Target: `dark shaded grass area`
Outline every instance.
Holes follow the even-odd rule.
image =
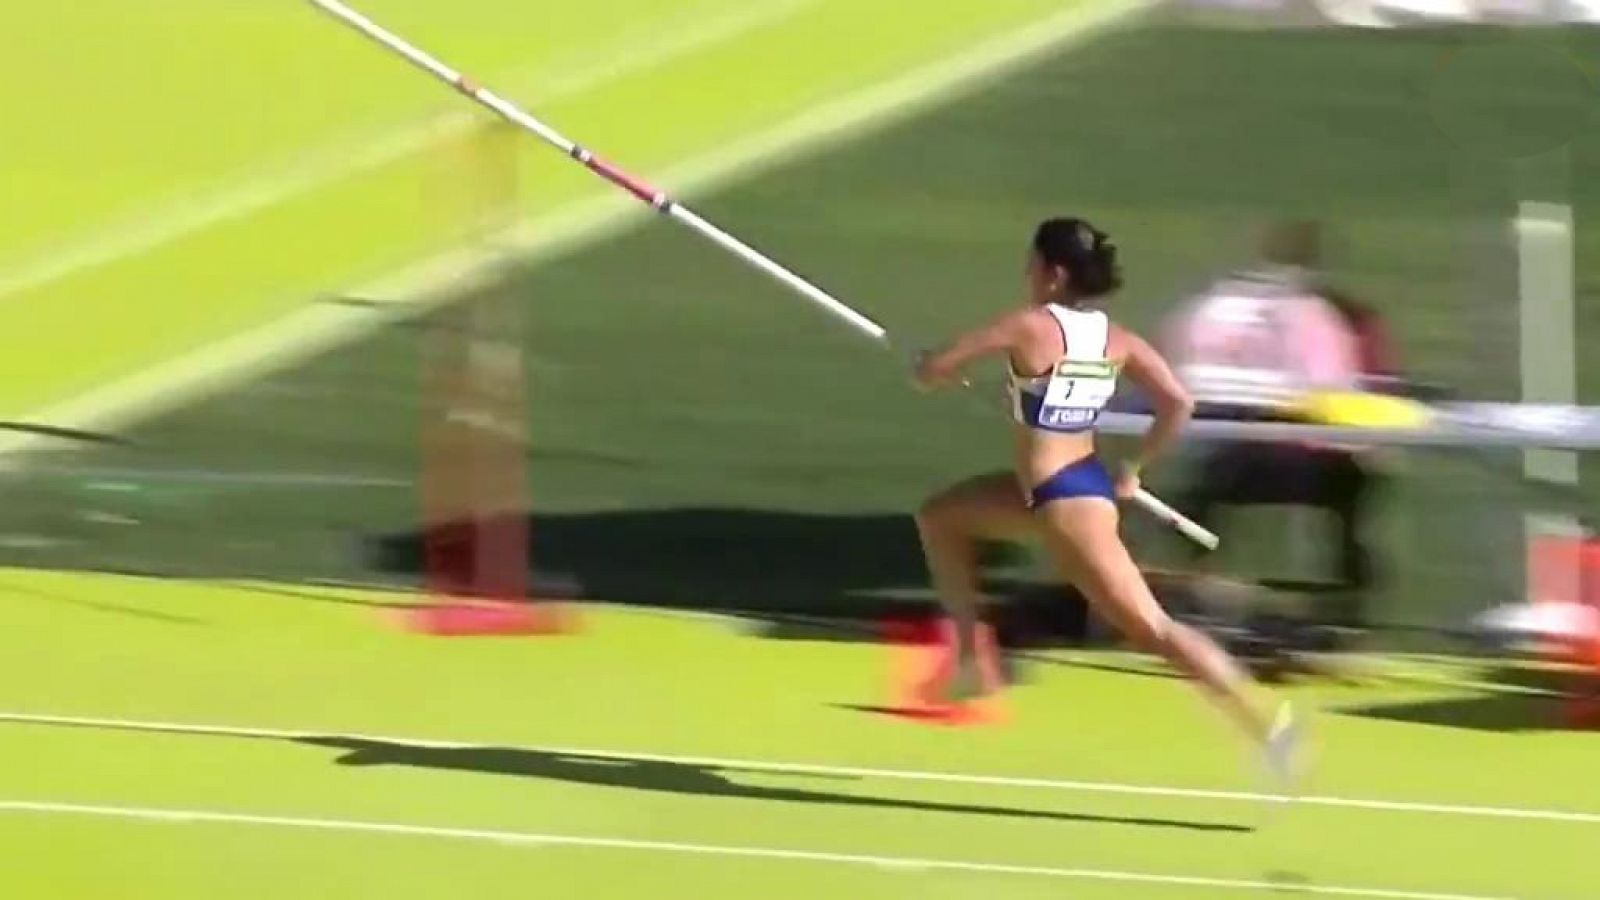
[[[1388,312],[1412,368],[1483,398],[1513,395],[1515,272],[1504,232],[1519,193],[1573,190],[1580,223],[1593,204],[1594,147],[1555,59],[1597,60],[1600,40],[1557,31],[1523,38],[1486,31],[1220,33],[1161,26],[1125,33],[1037,65],[909,122],[692,200],[707,214],[879,318],[907,347],[966,325],[1017,299],[1026,232],[1039,217],[1068,210],[1097,220],[1118,237],[1129,271],[1118,314],[1149,327],[1180,293],[1247,257],[1252,229],[1278,213],[1324,216],[1341,234],[1333,268],[1342,284]],[[670,594],[680,601],[740,594],[757,609],[795,583],[822,607],[858,591],[920,584],[906,512],[942,481],[1006,464],[1008,439],[996,419],[997,372],[982,373],[978,398],[924,397],[908,390],[900,362],[681,230],[651,221],[546,265],[518,268],[465,302],[520,309],[528,394],[525,431],[535,543],[603,568],[606,600]],[[118,437],[131,443],[43,453],[32,470],[7,476],[0,525],[0,563],[284,580],[409,579],[410,573],[375,564],[371,539],[416,530],[429,473],[419,447],[437,413],[427,398],[439,318],[385,326],[363,341],[148,422]],[[1383,525],[1391,578],[1381,617],[1441,625],[1514,592],[1515,484],[1503,473],[1515,457],[1416,455],[1396,467]],[[1234,563],[1279,571],[1285,522],[1275,513],[1247,517],[1227,554]],[[1141,520],[1129,526],[1146,557],[1170,559],[1172,540]],[[1592,318],[1594,243],[1580,242],[1580,310]],[[1570,172],[1550,159],[1513,164],[1504,154],[1553,148],[1570,137]]]

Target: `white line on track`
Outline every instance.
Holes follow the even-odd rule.
[[[245,470],[108,467],[82,467],[60,466],[30,470],[29,478],[59,478],[91,482],[130,483],[142,485],[285,488],[312,487],[316,488],[389,489],[416,489],[417,483],[414,479],[346,472],[272,471]]]
[[[309,830],[449,839],[528,847],[569,847],[861,866],[910,872],[953,872],[1140,884],[1173,887],[1198,887],[1242,891],[1280,892],[1310,895],[1375,898],[1382,900],[1510,900],[1504,897],[1316,884],[1312,882],[1253,880],[1138,872],[801,850],[771,847],[692,843],[431,826],[328,818],[249,814],[214,811],[27,801],[0,801],[0,813],[74,815],[162,822],[260,826]]]
[[[321,186],[398,161],[465,133],[484,119],[474,111],[458,110],[402,127],[341,139],[233,185],[197,198],[189,196],[165,209],[143,210],[132,220],[111,225],[71,244],[0,273],[0,302],[13,295],[168,244],[218,224],[266,209]],[[601,64],[552,73],[558,67],[548,64],[504,78],[510,88],[538,80],[538,87],[529,93],[534,102],[546,103],[579,94],[739,36],[789,16],[818,0],[780,0],[756,5],[741,5],[727,14],[693,22],[686,28],[654,31],[648,42],[636,40],[622,46],[593,48],[589,53],[606,55]]]
[[[542,746],[519,747],[509,745],[343,733],[68,716],[0,711],[0,723],[253,739],[298,740],[329,737],[425,748],[458,748],[498,746],[537,752],[723,769],[1044,790],[1321,807],[1388,812],[1600,825],[1600,812],[1435,803],[1308,795],[1289,798],[1276,794],[1076,780],[972,774],[628,752]]]
[[[323,303],[313,304],[265,326],[213,344],[21,418],[25,421],[90,430],[112,430],[346,343],[402,317],[438,305],[486,281],[504,264],[507,250],[519,254],[523,265],[590,243],[651,214],[630,197],[608,191],[528,221],[497,240],[494,250],[470,249],[445,253],[350,293],[389,301],[382,311]],[[1046,53],[1086,41],[1157,5],[1160,0],[1078,0],[1054,15],[810,110],[766,132],[670,167],[652,181],[679,194],[719,186],[782,163],[824,145],[901,121],[948,97],[970,90]],[[27,434],[0,435],[0,469],[8,456],[42,444],[49,439]]]

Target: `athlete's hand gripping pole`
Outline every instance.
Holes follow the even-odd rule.
[[[530,114],[338,0],[309,0],[313,5],[445,83],[498,116],[541,139],[617,187],[623,189],[661,213],[679,221],[883,346],[889,346],[888,334],[882,325],[705,219],[641,179],[626,172],[573,141]],[[1184,527],[1187,520],[1151,496],[1138,502],[1191,537],[1196,533],[1210,534],[1191,522],[1194,533]]]

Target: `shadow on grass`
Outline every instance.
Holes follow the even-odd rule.
[[[374,599],[331,590],[324,590],[317,584],[299,585],[256,582],[230,582],[228,586],[238,590],[336,605],[383,610],[404,610],[412,608],[415,604],[403,601]]]
[[[530,537],[528,567],[536,582],[558,592],[600,600],[669,607],[809,616],[809,624],[776,619],[769,636],[850,639],[850,629],[816,628],[817,621],[833,618],[870,621],[898,615],[921,616],[933,607],[919,540],[910,517],[902,515],[833,515],[735,509],[683,509],[528,515],[510,525],[527,528]],[[442,523],[429,530],[380,535],[367,542],[368,566],[382,573],[415,577],[429,570],[463,571],[475,554],[472,532],[462,523]],[[983,551],[984,563],[1001,564],[1015,559],[998,547]]]
[[[299,739],[300,743],[344,752],[336,762],[344,766],[401,766],[554,780],[589,785],[688,795],[965,815],[983,815],[1082,823],[1176,829],[1207,832],[1244,833],[1253,830],[1243,825],[1182,819],[1101,815],[1028,809],[1005,806],[946,803],[747,784],[729,777],[742,771],[738,766],[717,766],[665,760],[643,760],[503,747],[427,747],[372,740],[329,736]],[[761,768],[750,771],[772,774]]]
[[[0,421],[0,432],[8,432],[58,440],[71,443],[118,446],[128,446],[132,443],[124,437],[106,432],[100,432],[29,422],[9,421]]]
[[[43,602],[63,604],[92,611],[173,625],[200,626],[209,624],[200,618],[127,605],[110,600],[94,599],[64,593],[21,586],[11,582],[0,582],[0,593],[31,597]]]
[[[1520,732],[1553,730],[1561,727],[1561,700],[1555,697],[1512,693],[1481,693],[1462,696],[1393,704],[1379,704],[1344,709],[1339,712],[1345,715],[1407,723],[1450,727],[1476,731],[1499,732]]]

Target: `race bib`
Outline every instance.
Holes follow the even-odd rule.
[[[1048,428],[1067,429],[1091,426],[1115,393],[1117,368],[1110,362],[1077,362],[1067,361],[1058,364],[1050,377],[1040,409],[1040,425]]]

